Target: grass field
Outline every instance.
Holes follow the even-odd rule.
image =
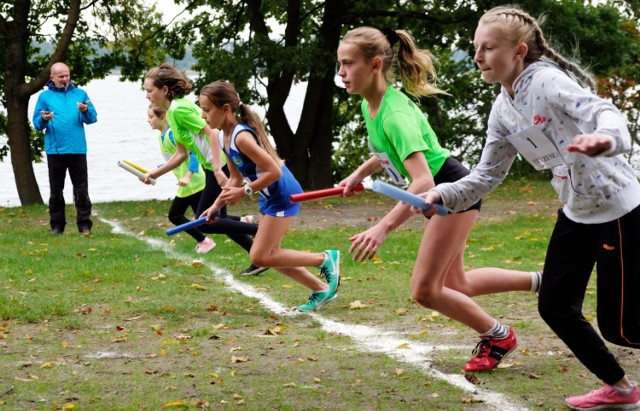
[[[289,309],[305,302],[310,292],[271,269],[256,278],[234,276],[249,264],[247,254],[224,236],[214,236],[219,246],[204,256],[193,252],[194,241],[185,234],[166,237],[168,200],[94,204],[95,224],[91,238],[80,235],[70,223],[64,236],[50,236],[46,206],[0,208],[0,410],[146,410],[171,409],[316,410],[393,410],[414,409],[445,410],[564,409],[564,397],[597,388],[600,384],[571,354],[539,318],[533,293],[506,293],[476,298],[490,314],[515,328],[520,345],[495,372],[466,375],[460,369],[478,340],[473,330],[416,304],[410,297],[409,278],[422,230],[418,217],[390,236],[375,260],[363,264],[350,261],[348,238],[379,219],[393,203],[370,192],[348,199],[334,199],[304,204],[302,214],[283,242],[286,247],[312,251],[336,248],[342,251],[342,281],[338,299],[314,314],[299,314]],[[481,218],[469,238],[466,260],[467,267],[497,266],[528,271],[540,269],[558,205],[547,182],[510,181],[485,201]],[[631,377],[640,378],[640,358],[636,352],[611,346]],[[589,287],[584,313],[595,321],[595,289]],[[256,213],[256,205],[248,202],[230,210],[237,214]],[[74,222],[75,209],[68,207],[68,221]]]

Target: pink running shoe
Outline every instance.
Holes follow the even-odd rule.
[[[198,253],[207,253],[211,250],[216,247],[216,243],[210,238],[209,237],[205,237],[205,238],[202,242],[198,242],[194,250]]]
[[[566,404],[570,409],[577,410],[631,410],[640,408],[640,393],[635,382],[632,382],[633,388],[631,393],[625,394],[618,391],[611,386],[605,384],[604,387],[581,396],[570,397],[566,399]]]
[[[464,371],[471,372],[490,371],[496,368],[505,356],[512,352],[517,346],[517,340],[513,328],[509,326],[509,333],[507,337],[499,339],[492,337],[481,340],[477,345],[473,351],[474,357],[464,365]]]

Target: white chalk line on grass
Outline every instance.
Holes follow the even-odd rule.
[[[435,352],[461,348],[454,346],[444,345],[436,346],[395,337],[396,333],[385,331],[368,326],[344,323],[327,319],[317,313],[304,314],[288,308],[276,301],[266,294],[244,283],[237,281],[232,274],[212,263],[205,264],[212,272],[215,278],[224,282],[228,288],[248,297],[257,299],[263,306],[273,313],[285,316],[310,315],[321,324],[323,330],[332,333],[348,336],[355,342],[357,347],[364,351],[383,354],[418,368],[427,375],[444,381],[469,393],[476,400],[482,401],[486,405],[502,411],[521,411],[526,409],[523,405],[512,402],[503,394],[479,388],[465,379],[464,375],[443,373],[431,367],[431,355]],[[124,228],[117,222],[98,217],[103,222],[111,226],[113,233],[133,237],[145,242],[151,246],[162,250],[171,257],[182,260],[193,260],[192,256],[185,255],[175,252],[170,244],[160,239],[148,237],[141,237]]]

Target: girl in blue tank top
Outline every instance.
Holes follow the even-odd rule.
[[[262,124],[249,107],[241,103],[237,92],[229,82],[217,81],[202,88],[198,101],[203,111],[203,117],[211,128],[220,129],[218,137],[229,166],[230,177],[222,192],[210,208],[201,215],[210,218],[227,204],[235,204],[254,193],[260,193],[260,218],[258,228],[250,253],[252,264],[262,267],[271,267],[313,291],[307,303],[297,307],[301,311],[313,311],[336,298],[339,281],[339,250],[327,250],[321,253],[313,253],[281,248],[281,242],[292,219],[299,213],[300,205],[289,202],[290,195],[302,191],[299,183],[284,164],[267,138]],[[324,283],[304,267],[319,267],[328,284]]]

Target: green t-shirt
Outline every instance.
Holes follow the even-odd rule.
[[[212,157],[209,141],[209,136],[202,132],[207,123],[201,116],[201,109],[194,103],[189,101],[184,98],[177,98],[172,101],[166,115],[166,119],[173,132],[176,143],[180,143],[190,152],[196,154],[198,160],[203,168],[213,171],[213,167],[211,163]]]
[[[205,176],[199,163],[194,156],[190,154],[189,160],[185,161],[173,170],[174,176],[179,180],[186,176],[191,169],[193,173],[189,182],[186,186],[178,186],[176,197],[183,198],[190,196],[203,190],[205,186]],[[167,162],[176,151],[175,138],[170,128],[168,128],[158,136],[162,155]],[[190,163],[193,159],[194,163]]]
[[[450,154],[449,150],[442,148],[426,117],[415,103],[406,95],[389,85],[383,97],[379,110],[375,118],[371,119],[368,112],[368,102],[364,99],[361,106],[369,136],[369,145],[372,152],[376,155],[387,172],[397,183],[402,184],[402,179],[396,174],[400,174],[411,181],[411,177],[403,163],[408,156],[416,152],[423,152],[432,174],[436,175]]]

